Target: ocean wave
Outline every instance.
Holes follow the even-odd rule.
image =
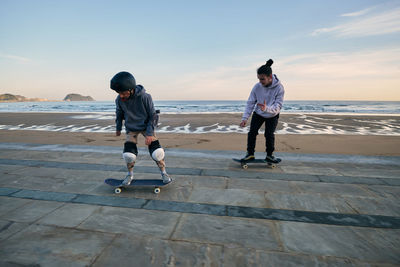
[[[400,114],[400,101],[387,102],[381,101],[285,101],[282,109],[282,113],[305,113],[344,114],[348,113],[353,114]],[[114,101],[85,101],[73,102],[56,101],[52,102],[32,102],[0,103],[0,112],[51,112],[82,113],[105,112],[115,112],[115,105]],[[154,101],[155,108],[161,110],[161,113],[172,114],[188,114],[211,113],[243,113],[246,106],[246,101]]]

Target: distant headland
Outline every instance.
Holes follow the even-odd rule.
[[[23,96],[19,95],[15,95],[6,93],[7,94],[1,94],[0,97],[0,101],[3,102],[28,102],[30,101],[35,102],[39,102],[48,101],[48,99],[38,98],[27,98]]]
[[[0,102],[36,102],[55,101],[42,98],[29,98],[19,95],[15,95],[7,93],[3,94],[0,94]],[[64,101],[96,101],[90,96],[83,96],[79,94],[71,93],[66,96],[63,100]]]
[[[67,101],[94,101],[94,99],[90,96],[83,96],[79,94],[69,94],[62,100]]]

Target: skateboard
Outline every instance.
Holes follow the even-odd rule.
[[[282,160],[278,158],[278,163],[276,163],[270,162],[264,159],[254,159],[246,161],[241,159],[233,158],[234,161],[240,163],[242,168],[244,169],[248,169],[248,164],[267,164],[266,166],[271,169],[275,168],[277,164]]]
[[[123,179],[117,179],[109,178],[105,180],[105,183],[111,186],[115,187],[114,192],[117,194],[121,193],[122,189],[128,187],[143,186],[147,186],[154,187],[154,192],[155,194],[159,194],[161,190],[161,187],[165,186],[171,183],[172,181],[168,183],[164,183],[163,180],[159,179],[141,179],[133,180],[130,185],[122,185]]]

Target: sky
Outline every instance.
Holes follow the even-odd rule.
[[[68,0],[62,1],[0,0],[0,94],[8,93],[61,101],[69,92],[92,96],[96,100],[114,100],[117,94],[109,88],[110,79],[119,71],[129,71],[155,100],[246,100],[253,86],[258,82],[256,70],[270,58],[275,61],[271,69],[285,87],[285,100],[345,100],[400,101],[400,1],[350,0],[256,1],[250,0],[242,1],[228,0],[210,1],[170,1]]]

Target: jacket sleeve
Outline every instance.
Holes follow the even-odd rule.
[[[149,94],[147,94],[147,96],[145,100],[145,105],[147,113],[147,117],[146,122],[147,122],[146,127],[146,135],[149,136],[154,136],[154,129],[155,125],[154,124],[154,120],[155,116],[157,116],[152,99],[151,95]]]
[[[278,94],[276,95],[274,103],[271,106],[267,107],[266,111],[265,111],[266,113],[279,114],[281,109],[283,105],[284,95],[284,88],[281,84]]]
[[[119,104],[118,97],[115,101],[116,105],[116,121],[115,119],[116,125],[116,131],[121,131],[122,129],[122,123],[124,119],[124,113]]]
[[[247,103],[245,111],[242,117],[242,120],[248,120],[248,119],[253,111],[254,109],[254,107],[257,101],[255,91],[255,87],[254,87],[251,92],[247,101]]]

